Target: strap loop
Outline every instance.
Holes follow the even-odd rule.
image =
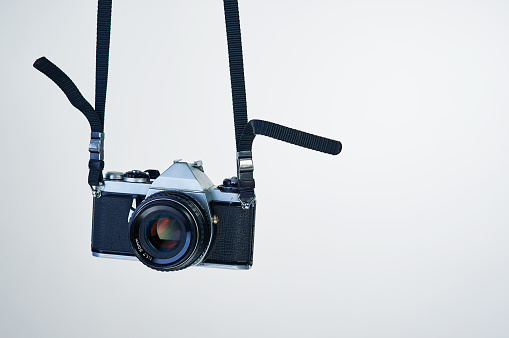
[[[101,188],[103,181],[102,171],[104,168],[104,161],[94,159],[90,159],[88,164],[89,168],[88,184],[89,184],[92,190],[94,197],[99,198],[101,195]]]

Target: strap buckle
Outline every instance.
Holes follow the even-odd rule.
[[[89,146],[90,158],[90,159],[103,161],[104,159],[104,140],[105,134],[100,132],[92,132],[91,134],[91,138]]]
[[[256,198],[254,193],[255,181],[253,175],[254,168],[251,151],[238,151],[237,154],[237,172],[239,192],[239,200],[243,209],[248,209],[255,205]]]
[[[104,140],[105,134],[100,132],[92,132],[89,147],[90,156],[89,167],[89,182],[92,192],[93,197],[100,198],[102,191],[104,187],[102,183],[101,173],[104,161]]]
[[[238,179],[253,179],[252,172],[253,174],[254,168],[252,157],[252,152],[250,151],[239,151],[241,152],[237,152],[237,168]]]

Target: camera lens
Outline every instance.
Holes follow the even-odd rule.
[[[211,224],[198,203],[188,196],[173,192],[166,191],[161,193],[154,194],[141,203],[134,213],[129,224],[130,242],[135,254],[142,263],[154,269],[164,271],[180,270],[196,263],[204,254],[210,242],[211,230]]]

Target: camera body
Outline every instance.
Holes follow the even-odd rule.
[[[215,186],[204,172],[201,161],[189,163],[178,160],[160,175],[156,170],[120,172],[108,172],[105,176],[100,197],[94,197],[92,232],[92,251],[94,256],[113,258],[138,259],[147,266],[160,271],[180,270],[190,266],[200,266],[239,269],[248,269],[252,266],[254,234],[255,206],[245,209],[240,202],[236,179],[225,179],[222,185]]]

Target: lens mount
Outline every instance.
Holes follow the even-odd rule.
[[[181,193],[170,191],[166,191],[152,195],[140,204],[132,216],[129,225],[130,242],[134,253],[141,262],[151,268],[162,271],[174,271],[183,269],[196,263],[203,255],[210,241],[211,231],[211,225],[206,214],[195,200],[188,196]]]

